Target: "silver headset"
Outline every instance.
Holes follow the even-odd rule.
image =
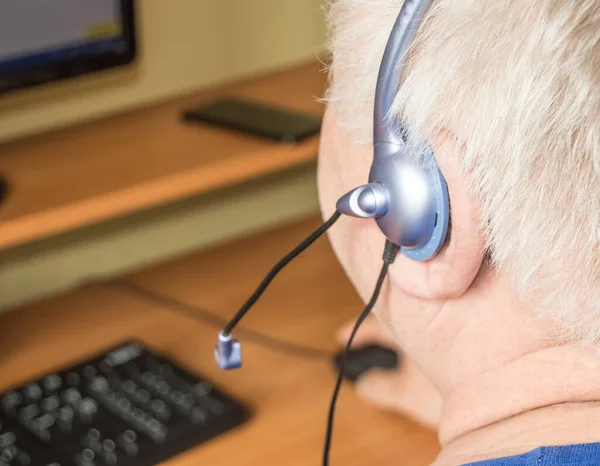
[[[367,184],[354,189],[342,197],[337,204],[337,210],[344,214],[361,218],[374,218],[386,238],[399,247],[404,255],[418,262],[429,260],[439,252],[445,242],[450,222],[450,207],[447,185],[430,146],[425,143],[420,149],[422,153],[418,160],[408,156],[407,139],[408,129],[389,115],[399,88],[407,54],[432,0],[405,0],[389,38],[380,68],[377,84],[374,107],[374,156]]]
[[[433,151],[427,143],[419,147],[419,157],[409,156],[407,128],[395,119],[388,117],[399,88],[408,50],[413,42],[417,31],[432,0],[405,0],[387,43],[379,72],[374,107],[374,156],[367,184],[354,189],[340,198],[335,215],[274,267],[250,298],[220,332],[215,349],[215,358],[220,367],[227,370],[239,368],[242,364],[241,343],[232,338],[231,332],[259,298],[280,270],[324,233],[343,214],[364,218],[374,218],[387,240],[409,258],[421,262],[431,259],[440,251],[447,237],[450,220],[450,207],[447,184],[437,164]]]

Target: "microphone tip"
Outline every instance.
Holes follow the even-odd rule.
[[[388,205],[387,197],[387,193],[384,187],[378,183],[370,183],[370,184],[358,187],[349,192],[343,196],[337,201],[336,208],[341,213],[350,216],[362,218],[376,218],[386,214]]]
[[[214,353],[215,359],[220,368],[224,370],[230,370],[240,368],[242,364],[241,348],[241,344],[239,341],[232,339],[231,335],[227,335],[220,331]]]

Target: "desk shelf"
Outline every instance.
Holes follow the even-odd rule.
[[[8,248],[150,208],[170,203],[314,161],[318,150],[318,136],[295,146],[287,146],[206,126],[181,123],[181,113],[183,109],[224,95],[257,100],[321,116],[324,108],[317,98],[323,94],[326,78],[320,63],[311,62],[277,72],[174,99],[164,103],[74,127],[0,145],[0,174],[6,177],[10,186],[8,197],[0,206],[0,248]]]

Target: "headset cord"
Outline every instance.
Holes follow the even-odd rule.
[[[147,301],[153,302],[166,309],[178,314],[186,316],[216,328],[223,328],[227,321],[219,316],[205,310],[158,293],[153,292],[125,280],[119,280],[103,283],[112,287],[116,287]],[[284,341],[262,333],[245,329],[237,329],[240,335],[255,343],[290,356],[314,360],[331,360],[333,353],[324,349],[314,348]]]
[[[282,269],[321,236],[340,218],[341,214],[338,210],[332,216],[292,251],[277,263],[260,284],[254,293],[227,324],[222,331],[223,336],[228,336],[234,328],[261,296],[272,281]]]
[[[365,308],[358,318],[347,343],[341,360],[337,379],[331,400],[328,416],[327,427],[323,455],[323,466],[329,466],[329,460],[333,428],[335,409],[337,400],[341,386],[343,375],[348,354],[355,336],[360,326],[370,313],[375,305],[380,293],[390,265],[394,262],[396,256],[400,248],[387,240],[383,256],[384,262],[372,296]]]
[[[195,319],[222,329],[223,335],[228,335],[261,296],[272,281],[281,270],[302,252],[315,242],[319,238],[340,218],[341,213],[337,210],[333,215],[293,250],[277,263],[266,276],[252,295],[229,322],[214,314],[160,294],[149,291],[124,280],[109,281],[109,285],[116,286],[147,300],[156,302],[171,310],[184,314]],[[314,359],[329,359],[333,358],[333,353],[328,351],[304,346],[286,342],[270,336],[249,330],[240,329],[240,333],[262,345],[293,356]]]

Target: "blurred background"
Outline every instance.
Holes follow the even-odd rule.
[[[344,322],[351,322],[364,306],[324,237],[281,274],[232,336],[244,342],[242,371],[220,370],[240,364],[236,348],[217,336],[271,268],[321,224],[316,183],[317,160],[327,78],[325,0],[17,0],[0,2],[0,465],[150,465],[177,456],[176,464],[280,464],[320,464],[327,413],[342,354],[335,333]],[[438,447],[436,434],[365,403],[353,402],[354,390],[345,382],[339,396],[332,464],[396,464],[400,450],[405,466],[431,464]],[[351,358],[347,380],[372,367],[396,368],[399,360],[394,350],[370,346]]]
[[[320,117],[320,97],[326,78],[319,60],[326,38],[322,0],[194,0],[118,2],[26,0],[1,6],[0,19],[0,175],[5,183],[0,204],[0,311],[56,294],[88,281],[125,272],[289,220],[318,212],[315,182],[316,138],[292,145],[181,120],[182,112],[220,95],[233,95]],[[62,28],[86,28],[85,42],[105,43],[105,50],[82,48],[60,55],[62,44],[45,43],[60,23]],[[128,18],[94,23],[99,4],[109,4],[120,14],[132,7],[131,25]],[[34,62],[43,51],[48,62]],[[119,46],[112,51],[106,41],[110,39]]]

